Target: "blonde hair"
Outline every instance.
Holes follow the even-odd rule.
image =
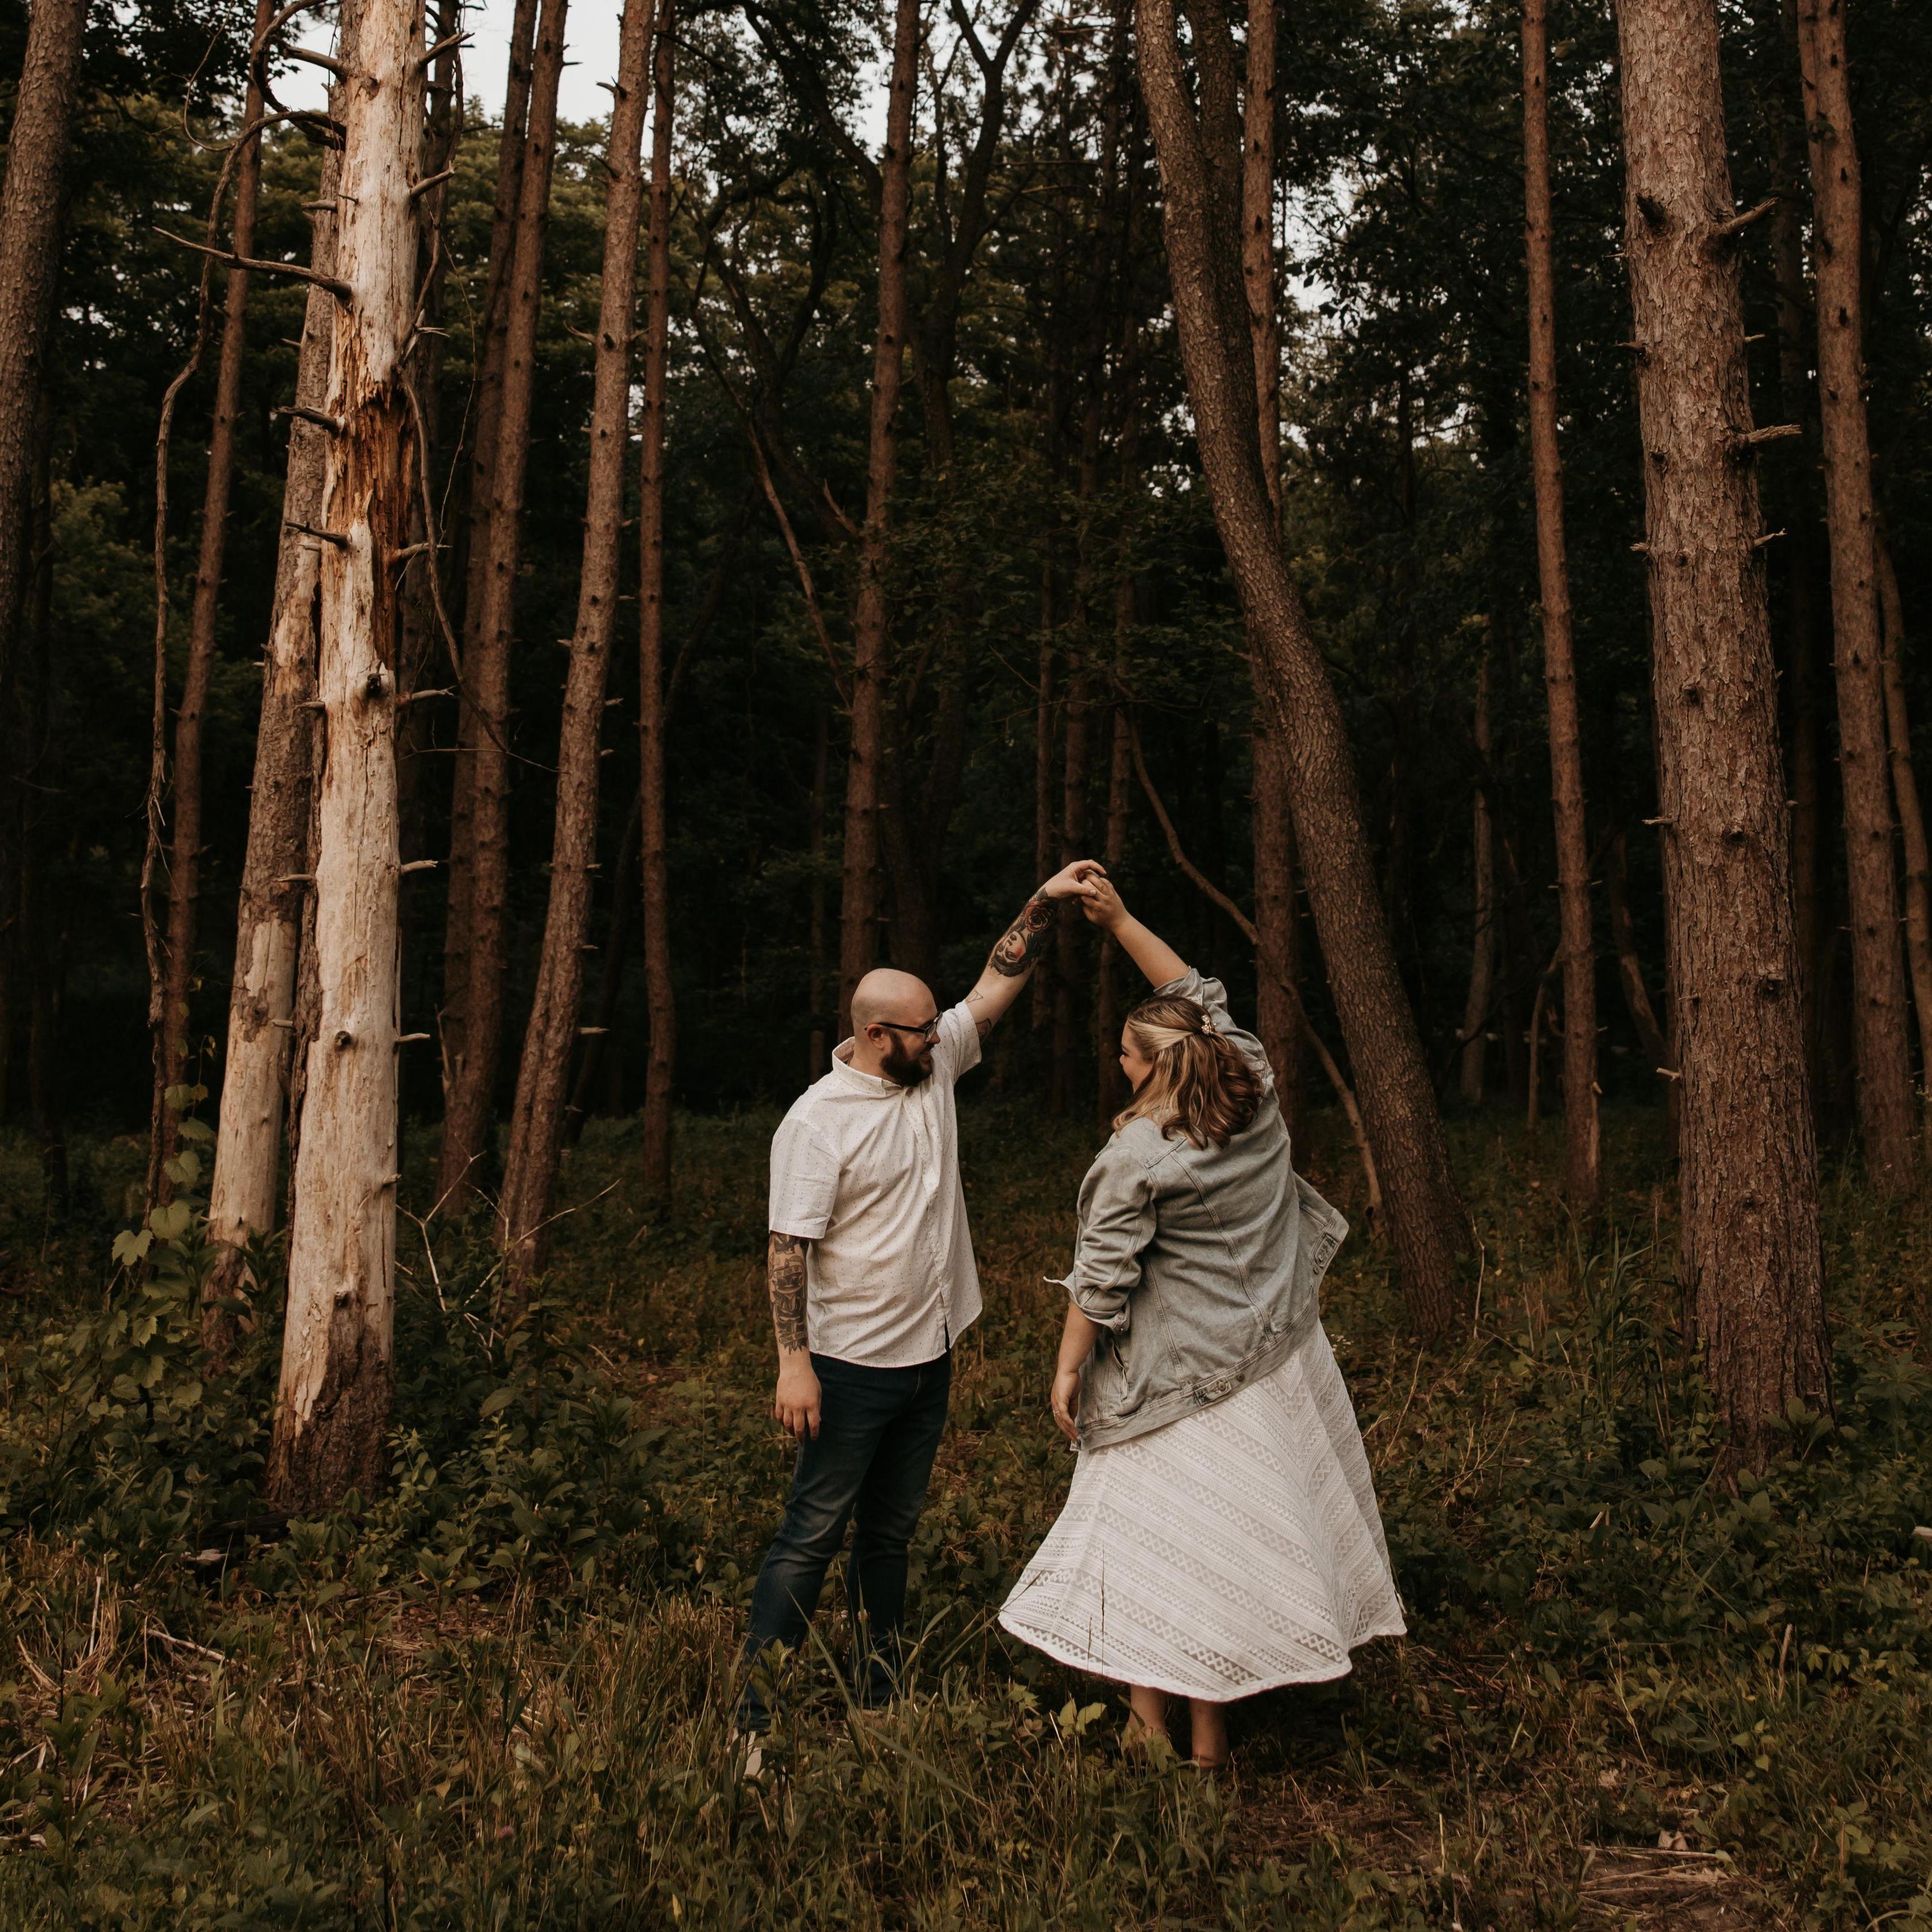
[[[1165,996],[1148,1000],[1128,1015],[1124,1028],[1153,1069],[1128,1106],[1114,1118],[1116,1131],[1137,1118],[1148,1118],[1159,1124],[1166,1136],[1184,1136],[1196,1148],[1222,1147],[1252,1124],[1264,1096],[1262,1078],[1244,1056],[1219,1031],[1201,1004],[1184,996]]]

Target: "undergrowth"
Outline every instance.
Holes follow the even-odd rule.
[[[0,1923],[39,1926],[1444,1927],[1617,1924],[1932,1927],[1932,1381],[1925,1368],[1926,1227],[1837,1178],[1828,1198],[1836,1408],[1791,1414],[1763,1475],[1715,1480],[1715,1426],[1678,1313],[1668,1204],[1646,1116],[1616,1124],[1612,1210],[1598,1228],[1570,1228],[1521,1129],[1466,1123],[1457,1150],[1484,1244],[1481,1309],[1463,1346],[1430,1355],[1408,1342],[1383,1249],[1352,1240],[1330,1280],[1325,1313],[1361,1416],[1412,1633],[1367,1648],[1346,1680],[1259,1698],[1238,1712],[1232,1780],[1123,1758],[1120,1696],[1011,1643],[992,1617],[1059,1504],[1070,1465],[1043,1413],[1059,1270],[1087,1138],[1033,1124],[988,1097],[962,1111],[969,1201],[989,1312],[961,1345],[951,1428],[914,1556],[916,1698],[881,1721],[853,1712],[839,1688],[833,1591],[758,1786],[734,1781],[727,1720],[749,1582],[782,1496],[789,1456],[768,1418],[770,1336],[760,1279],[764,1118],[682,1122],[676,1208],[652,1217],[630,1204],[628,1128],[595,1126],[568,1170],[570,1215],[538,1306],[508,1334],[491,1326],[492,1258],[476,1233],[404,1225],[392,1483],[323,1520],[279,1524],[258,1494],[278,1346],[272,1247],[233,1374],[202,1379],[192,1311],[208,1262],[193,1202],[110,1262],[106,1208],[84,1230],[97,1259],[83,1286],[76,1238],[0,1202],[0,1275],[13,1293],[0,1447],[0,1646],[20,1666],[0,1696]]]

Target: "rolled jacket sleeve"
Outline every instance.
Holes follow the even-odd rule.
[[[1131,1324],[1130,1298],[1142,1280],[1142,1255],[1156,1232],[1156,1216],[1152,1184],[1145,1168],[1116,1141],[1103,1150],[1090,1169],[1082,1189],[1078,1234],[1073,1267],[1064,1282],[1075,1304],[1096,1324],[1116,1333],[1125,1333]]]
[[[834,1212],[841,1171],[836,1152],[824,1138],[795,1112],[782,1121],[772,1143],[767,1226],[771,1232],[814,1241],[824,1238]]]

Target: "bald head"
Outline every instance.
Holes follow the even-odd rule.
[[[913,1026],[922,1025],[933,1016],[937,1003],[924,982],[915,976],[892,968],[878,968],[864,975],[854,989],[851,1004],[851,1022],[854,1034],[862,1034],[867,1027],[884,1022]]]

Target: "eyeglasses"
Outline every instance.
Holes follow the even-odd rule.
[[[940,1016],[936,1015],[926,1022],[916,1024],[880,1021],[873,1023],[894,1030],[915,1034],[930,1043],[936,1040],[940,1023]]]

